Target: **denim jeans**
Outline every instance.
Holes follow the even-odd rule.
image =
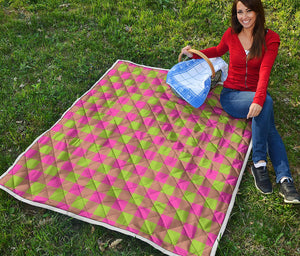
[[[252,140],[253,144],[252,153],[252,159],[254,163],[256,163],[261,160],[267,161],[267,153],[268,153],[274,168],[276,176],[276,182],[279,183],[280,179],[284,177],[287,177],[292,179],[289,166],[286,150],[282,140],[275,126],[274,120],[273,103],[271,96],[268,93],[261,113],[256,117],[252,118]],[[234,89],[223,88],[220,98],[221,105],[226,112],[233,117],[238,118],[246,118],[251,104],[252,104],[255,92],[232,90]]]

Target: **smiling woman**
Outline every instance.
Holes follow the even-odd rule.
[[[262,53],[262,47],[265,46],[265,15],[263,6],[261,1],[252,0],[252,1],[245,0],[241,1],[239,0],[235,0],[232,7],[231,19],[231,23],[233,30],[237,33],[240,40],[245,50],[249,50],[248,60],[254,57],[260,57]]]
[[[280,184],[280,195],[283,196],[285,203],[289,203],[300,204],[300,196],[295,188],[289,166],[286,150],[282,140],[276,129],[274,121],[273,105],[273,101],[270,95],[267,91],[271,70],[277,56],[280,43],[279,35],[273,31],[266,29],[264,10],[261,0],[234,0],[231,13],[231,23],[232,27],[227,29],[218,45],[201,51],[209,58],[220,57],[229,51],[230,57],[228,76],[224,83],[224,87],[220,99],[223,108],[227,113],[236,118],[252,118],[252,127],[253,153],[252,158],[254,163],[251,169],[254,179],[255,185],[260,192],[264,194],[271,194],[273,191],[272,185],[267,168],[267,161],[268,153],[274,168],[276,176],[276,182]],[[198,55],[189,53],[190,46],[182,48],[182,53],[194,58],[200,58]]]

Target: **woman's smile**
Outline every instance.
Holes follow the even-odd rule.
[[[241,2],[239,1],[237,4],[237,16],[238,20],[242,26],[246,29],[253,28],[255,24],[256,20],[256,18],[257,14],[253,11],[247,7]]]

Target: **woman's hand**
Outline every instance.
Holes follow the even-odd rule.
[[[194,57],[193,56],[193,54],[188,52],[189,49],[190,51],[191,47],[189,45],[187,46],[183,48],[182,47],[181,53],[184,54],[190,58]]]
[[[252,103],[250,106],[249,111],[247,115],[247,119],[255,117],[259,115],[262,109],[262,105],[261,107],[260,105],[256,103]]]

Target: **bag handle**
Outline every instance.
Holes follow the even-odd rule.
[[[188,52],[197,54],[199,56],[203,58],[209,65],[212,72],[212,78],[216,77],[215,76],[215,71],[214,67],[212,63],[206,55],[199,51],[194,49],[190,49],[189,51],[188,49]],[[182,54],[181,52],[178,58],[178,62],[181,62]]]

